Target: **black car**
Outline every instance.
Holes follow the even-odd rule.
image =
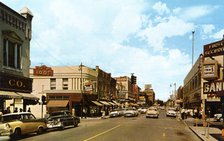
[[[49,117],[47,117],[47,128],[49,129],[56,128],[61,129],[63,130],[66,126],[70,126],[77,127],[80,122],[80,118],[75,116],[72,116],[70,112],[66,111],[56,111],[58,112],[53,112],[49,114]]]

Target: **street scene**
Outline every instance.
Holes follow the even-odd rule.
[[[160,113],[159,118],[145,118],[145,114],[141,114],[136,117],[125,117],[121,116],[112,118],[107,117],[106,119],[95,118],[89,119],[91,118],[81,120],[81,122],[77,128],[73,128],[69,127],[62,131],[60,130],[53,131],[49,131],[41,135],[30,134],[22,137],[21,141],[43,140],[58,141],[63,140],[67,140],[88,141],[97,141],[102,140],[111,141],[118,140],[127,141],[131,140],[136,141],[143,140],[141,141],[156,140],[161,140],[168,141],[171,139],[174,141],[191,141],[201,141],[183,122],[179,120],[174,117],[166,117],[166,113],[165,110],[161,110]]]
[[[204,1],[200,0],[196,2],[187,0],[180,1],[134,0],[125,0],[119,1],[113,0],[97,1],[85,0],[81,1],[75,0],[43,0],[35,1],[25,0],[21,1],[9,0],[1,0],[0,5],[0,140],[9,141],[19,140],[24,141],[34,141],[38,140],[59,141],[140,141],[224,141],[224,37],[223,16],[224,2]]]

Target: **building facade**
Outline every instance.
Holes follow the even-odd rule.
[[[72,113],[78,116],[87,116],[83,114],[96,114],[95,107],[102,106],[101,104],[97,105],[91,101],[97,101],[97,72],[91,68],[87,67],[83,65],[76,66],[58,67],[48,67],[44,65],[42,66],[38,66],[30,69],[30,76],[33,80],[33,94],[41,99],[42,99],[42,95],[46,97],[46,101],[41,101],[40,106],[33,106],[31,110],[36,112],[34,114],[38,117],[43,117],[47,113],[60,110],[68,110]]]
[[[197,60],[187,75],[184,80],[183,91],[183,102],[184,108],[193,109],[201,109],[201,99],[202,83],[202,79],[201,77],[202,73],[201,69],[203,64],[203,55],[201,54],[198,58]]]
[[[31,104],[36,104],[39,99],[30,94],[32,91],[32,79],[29,78],[30,56],[30,43],[32,31],[32,20],[33,16],[31,11],[25,7],[18,13],[9,7],[0,2],[0,61],[0,109],[3,113],[7,106],[11,112],[21,109],[21,110],[26,111],[28,107],[27,106]]]

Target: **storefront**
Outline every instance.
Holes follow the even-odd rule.
[[[27,110],[27,106],[30,105],[37,104],[38,102],[38,98],[30,94],[32,91],[32,79],[25,77],[17,76],[5,73],[0,73],[0,109],[4,114],[4,110],[9,106],[12,113],[15,109],[15,108],[24,110],[25,111]]]

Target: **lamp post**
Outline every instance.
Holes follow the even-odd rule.
[[[83,102],[84,104],[83,99],[83,82],[82,78],[83,80],[82,73],[82,66],[83,68],[82,61],[79,67],[79,69],[81,73],[80,85],[81,89],[81,118],[83,118]]]

